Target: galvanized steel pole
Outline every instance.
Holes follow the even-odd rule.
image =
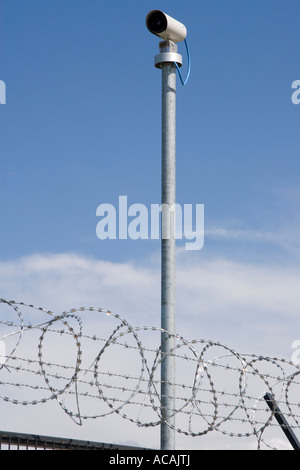
[[[162,202],[162,229],[161,252],[161,328],[166,331],[161,333],[161,415],[162,419],[161,428],[161,450],[175,450],[175,336],[166,332],[175,333],[175,235],[176,169],[176,72],[175,59],[181,66],[181,57],[177,52],[177,45],[170,41],[160,42],[160,53],[155,59],[155,65],[162,69]]]
[[[174,222],[172,225],[172,213],[169,208],[175,208],[175,167],[176,149],[175,145],[176,129],[175,125],[176,107],[176,69],[174,64],[165,62],[162,66],[162,230],[161,253],[161,328],[175,334],[175,245]],[[174,337],[163,332],[161,336],[161,411],[162,415],[161,434],[161,449],[171,450],[175,448],[174,414],[175,408],[175,376]]]
[[[182,57],[177,52],[177,47],[176,43],[185,40],[187,31],[185,26],[173,18],[158,10],[153,10],[146,16],[146,25],[150,32],[164,39],[159,45],[160,53],[155,56],[155,67],[162,69],[162,222],[161,261],[161,326],[162,330],[161,337],[161,450],[175,450],[175,416],[176,412],[175,393],[175,232],[176,200],[175,190],[176,156],[176,69],[182,65]],[[187,52],[189,57],[188,48],[186,42]]]

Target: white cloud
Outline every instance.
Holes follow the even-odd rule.
[[[293,341],[300,338],[300,332],[297,328],[299,315],[300,295],[299,291],[300,269],[293,267],[277,265],[255,265],[223,259],[204,260],[200,252],[197,256],[181,253],[177,263],[177,332],[188,340],[205,338],[221,342],[243,353],[253,353],[290,358],[293,351],[291,347]],[[74,307],[89,306],[100,307],[117,313],[135,327],[145,325],[160,327],[160,273],[159,264],[152,261],[148,264],[118,263],[107,262],[74,254],[36,254],[15,260],[0,262],[0,297],[37,305],[58,313]],[[158,446],[158,429],[141,429],[116,415],[87,423],[81,430],[75,427],[59,409],[60,428],[64,435],[95,440],[125,442],[130,428],[131,439],[145,446]],[[10,412],[2,419],[3,426],[24,432],[38,432],[44,434],[57,434],[57,421],[53,414],[42,417],[41,408],[37,415],[31,408],[29,421],[23,406],[20,412],[15,406],[14,413],[9,405]],[[204,446],[214,446],[214,437],[210,434],[198,442],[194,439],[179,436],[183,448],[199,448],[199,442]],[[102,332],[101,317],[93,324],[96,335]],[[28,423],[33,427],[28,431]]]
[[[269,265],[245,263],[222,259],[205,260],[200,253],[196,256],[186,252],[177,257],[177,286],[176,329],[179,334],[200,338],[209,338],[228,343],[237,348],[241,345],[252,352],[289,356],[291,343],[299,337],[297,321],[299,316],[300,296],[298,287],[300,282],[300,269],[294,266]],[[38,254],[10,261],[0,262],[0,275],[1,297],[41,306],[59,313],[73,307],[92,306],[104,308],[119,314],[135,325],[160,326],[160,270],[159,261],[141,265],[130,263],[113,263],[73,254]]]
[[[157,273],[136,267],[128,263],[112,263],[73,254],[42,255],[38,254],[7,262],[0,263],[0,281],[2,297],[21,301],[51,309],[65,310],[71,308],[81,306],[93,306],[107,308],[119,314],[130,315],[131,310],[139,310],[143,305],[143,310],[147,312],[145,308],[152,304],[159,287],[159,281]]]

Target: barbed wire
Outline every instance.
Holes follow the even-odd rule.
[[[175,347],[168,353],[176,358],[177,377],[175,387],[176,391],[175,432],[197,438],[213,431],[234,438],[255,438],[257,447],[275,448],[266,437],[266,431],[278,427],[273,412],[268,407],[264,399],[265,392],[269,392],[280,406],[293,429],[297,430],[300,426],[300,405],[299,400],[300,366],[284,359],[247,354],[242,354],[227,346],[211,340],[189,340],[153,326],[133,326],[119,315],[105,309],[93,307],[74,308],[58,315],[49,310],[24,303],[0,298],[0,340],[5,346],[5,353],[0,356],[0,400],[14,405],[33,406],[55,401],[68,416],[78,425],[83,425],[85,420],[96,419],[116,414],[140,427],[155,427],[161,424],[160,366],[165,357],[160,343],[162,331],[175,338]]]

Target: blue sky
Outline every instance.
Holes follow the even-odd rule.
[[[298,54],[300,5],[298,0],[178,0],[155,2],[150,1],[48,0],[0,0],[0,79],[6,83],[6,104],[0,106],[0,208],[1,212],[0,249],[0,296],[63,310],[81,304],[95,304],[121,313],[132,322],[159,324],[159,242],[151,240],[99,240],[96,235],[96,208],[103,203],[117,204],[120,195],[126,195],[129,203],[160,203],[161,156],[160,151],[161,73],[153,66],[159,40],[146,30],[145,16],[157,7],[186,24],[192,63],[191,76],[186,87],[177,82],[177,202],[205,205],[205,245],[200,252],[178,251],[178,333],[194,335],[193,326],[197,325],[199,335],[268,354],[291,355],[291,342],[297,339],[300,271],[299,229],[300,174],[299,141],[300,106],[292,103],[292,82],[300,79]],[[181,43],[178,50],[184,56],[183,75],[187,65],[184,47]]]
[[[1,78],[7,85],[7,105],[1,107],[1,210],[3,225],[1,232],[1,257],[6,259],[38,252],[77,252],[111,260],[135,259],[157,248],[155,242],[101,242],[95,237],[96,209],[100,203],[117,204],[119,195],[127,195],[129,203],[155,204],[160,201],[160,72],[153,67],[153,57],[157,53],[159,40],[145,29],[145,16],[150,9],[157,7],[150,2],[51,1],[1,1]],[[220,1],[161,2],[160,7],[187,24],[192,61],[192,75],[185,89],[178,81],[177,116],[177,200],[181,203],[204,203],[206,227],[276,232],[290,220],[288,215],[298,201],[288,200],[298,187],[298,138],[299,108],[291,103],[291,84],[298,76],[296,49],[298,34],[297,12],[300,7],[296,1]],[[207,236],[204,256],[233,249],[228,243],[221,246]],[[257,257],[264,246],[251,249]],[[186,64],[184,47],[180,48]]]

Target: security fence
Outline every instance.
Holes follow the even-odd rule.
[[[70,439],[38,435],[20,433],[6,432],[0,431],[0,450],[61,450],[104,450],[108,451],[123,450],[121,451],[141,450],[140,448],[104,443]]]
[[[81,425],[88,420],[100,419],[114,414],[141,428],[157,427],[162,423],[160,385],[160,365],[163,358],[161,340],[162,329],[154,327],[134,327],[118,315],[102,308],[82,307],[58,314],[45,309],[0,298],[0,402],[21,406],[42,406],[50,401],[56,403],[75,424]],[[201,436],[216,434],[228,439],[249,439],[259,448],[277,448],[276,432],[281,441],[286,439],[278,424],[279,408],[294,436],[300,433],[300,406],[299,402],[300,366],[288,360],[240,353],[229,347],[211,340],[188,340],[174,333],[176,346],[169,353],[176,357],[176,408],[171,416],[176,415],[175,430],[179,435],[197,439],[197,446],[201,449]],[[23,444],[41,448],[95,447],[105,449],[107,445],[52,438],[44,438],[3,433],[1,442],[7,435],[6,446]],[[266,395],[274,400],[274,407],[270,407],[271,401],[266,402]]]

